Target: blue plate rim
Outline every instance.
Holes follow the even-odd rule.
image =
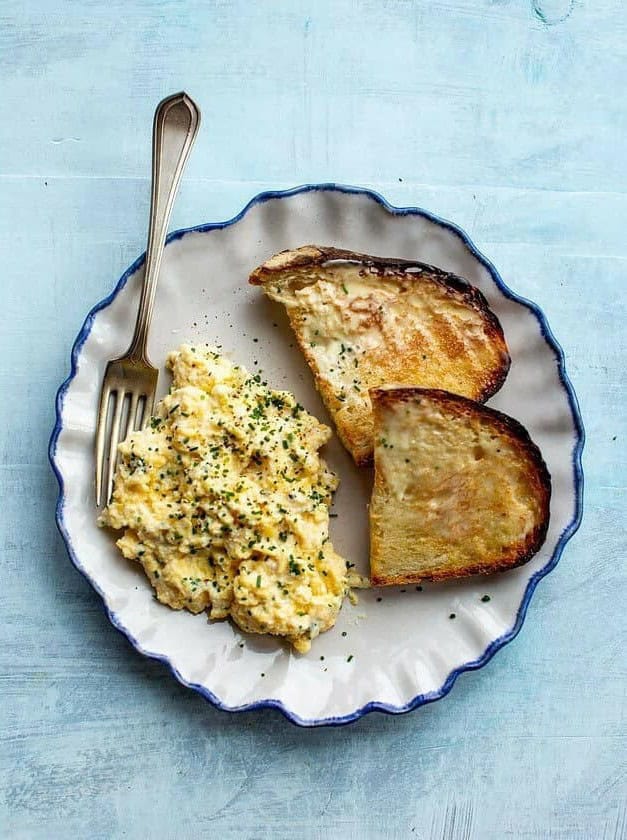
[[[225,228],[237,223],[256,205],[309,192],[338,192],[349,195],[361,195],[369,197],[394,216],[421,216],[455,234],[478,261],[487,269],[496,285],[504,295],[529,309],[537,319],[543,337],[555,354],[560,380],[569,400],[576,437],[572,453],[572,461],[575,489],[575,507],[572,519],[562,532],[549,561],[529,579],[512,628],[490,643],[481,656],[452,670],[438,690],[418,695],[405,704],[398,706],[377,701],[368,702],[347,715],[313,719],[302,718],[288,708],[279,700],[270,698],[237,706],[228,706],[204,686],[185,680],[167,656],[146,651],[124,626],[114,611],[107,606],[104,594],[98,584],[83,568],[74,549],[63,518],[65,499],[64,481],[55,459],[58,441],[62,428],[62,413],[64,398],[76,373],[79,354],[90,333],[96,314],[109,305],[123,288],[128,280],[144,263],[145,253],[138,257],[121,276],[112,292],[91,308],[72,346],[70,373],[58,389],[55,400],[55,421],[48,448],[49,461],[59,486],[55,512],[56,523],[72,563],[101,597],[104,610],[111,624],[144,656],[162,662],[180,683],[196,691],[219,710],[230,712],[253,711],[266,708],[277,709],[292,723],[300,727],[341,726],[354,722],[374,711],[390,714],[403,714],[440,699],[449,693],[460,674],[482,668],[491,660],[495,653],[515,638],[522,628],[530,601],[537,585],[557,565],[567,542],[577,530],[582,520],[584,479],[582,461],[585,433],[582,416],[574,389],[566,371],[564,351],[551,330],[544,312],[537,304],[516,293],[508,287],[493,264],[479,251],[464,230],[457,225],[417,206],[396,207],[373,189],[329,182],[301,185],[289,189],[264,191],[254,196],[237,215],[224,222],[209,223],[177,230],[169,234],[166,240],[167,245],[191,233],[201,233]]]

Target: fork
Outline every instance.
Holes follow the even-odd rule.
[[[196,137],[200,121],[200,109],[188,95],[182,92],[162,100],[157,107],[153,121],[151,199],[145,269],[137,317],[132,342],[124,355],[107,363],[101,389],[96,434],[95,458],[96,462],[95,487],[96,504],[99,508],[110,501],[119,445],[131,431],[146,427],[153,412],[159,372],[149,361],[147,355],[147,337],[153,309],[157,283],[171,211],[185,165]]]

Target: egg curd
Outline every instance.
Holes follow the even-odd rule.
[[[166,359],[174,378],[168,395],[159,403],[147,429],[133,433],[121,444],[112,500],[99,519],[100,524],[124,531],[116,543],[125,557],[141,563],[161,603],[195,613],[207,610],[211,619],[231,618],[245,631],[286,637],[298,652],[308,652],[313,638],[333,626],[348,589],[347,564],[334,550],[328,537],[329,507],[338,482],[317,452],[332,434],[286,392],[270,390],[258,374],[254,376],[209,346],[183,346]]]

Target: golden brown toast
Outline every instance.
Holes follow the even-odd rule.
[[[511,364],[501,325],[479,290],[462,279],[437,268],[414,261],[379,258],[338,249],[311,245],[277,254],[251,273],[250,282],[261,286],[269,297],[284,304],[300,347],[314,375],[316,385],[333,418],[340,438],[359,466],[371,462],[373,449],[372,415],[368,390],[389,383],[443,388],[483,402],[500,388]]]
[[[525,563],[539,550],[547,534],[551,488],[550,476],[539,450],[520,423],[502,413],[462,397],[440,390],[413,388],[380,388],[371,390],[375,436],[375,481],[370,507],[370,553],[372,585],[392,585],[493,573]]]

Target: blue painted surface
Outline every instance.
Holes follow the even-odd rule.
[[[625,734],[625,315],[626,138],[623,90],[627,75],[627,20],[620,0],[516,0],[248,2],[73,2],[5,0],[0,9],[0,57],[6,118],[0,124],[2,356],[0,634],[0,833],[10,837],[186,837],[198,834],[223,837],[619,838],[626,837]],[[398,205],[421,205],[463,226],[513,289],[540,304],[564,348],[587,426],[585,519],[556,569],[537,589],[521,636],[478,673],[461,676],[448,698],[402,717],[370,716],[349,728],[306,731],[291,726],[274,710],[227,716],[177,684],[161,665],[140,658],[106,621],[97,597],[71,566],[53,523],[56,486],[45,456],[57,385],[68,373],[69,349],[85,314],[144,247],[151,112],[163,94],[187,88],[203,107],[203,125],[175,211],[175,228],[233,216],[257,191],[334,179],[372,186]]]

